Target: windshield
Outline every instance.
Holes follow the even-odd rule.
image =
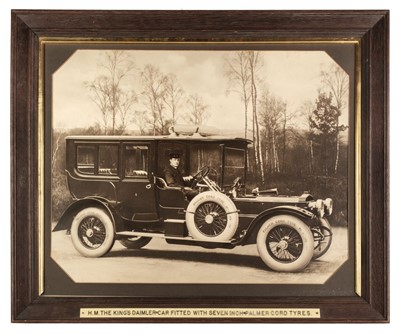
[[[245,150],[242,149],[225,147],[224,164],[224,172],[223,185],[226,186],[231,185],[236,177],[240,177],[243,184],[245,176]]]
[[[168,161],[168,154],[173,151],[180,152],[180,163],[179,168],[184,175],[195,175],[201,168],[206,166],[210,167],[209,178],[216,182],[219,186],[231,186],[236,177],[240,177],[243,184],[245,180],[246,148],[227,147],[226,144],[205,142],[199,143],[186,143],[177,141],[159,142],[158,153],[158,167],[160,176],[163,176],[163,171]]]
[[[195,144],[191,146],[190,155],[190,173],[193,175],[203,167],[208,165],[211,169],[210,170],[209,177],[213,180],[219,185],[221,181],[221,172],[222,150],[220,144],[210,143],[203,143],[201,144]]]

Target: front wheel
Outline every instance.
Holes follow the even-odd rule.
[[[71,238],[74,246],[84,257],[100,257],[107,253],[112,247],[114,243],[114,232],[115,234],[113,223],[111,219],[107,213],[101,209],[93,207],[89,207],[79,212],[74,219],[71,226]]]
[[[152,238],[150,237],[131,237],[133,238],[123,239],[119,241],[122,245],[128,249],[139,249],[145,246],[150,242]]]
[[[321,222],[320,226],[314,229],[314,227],[312,230],[314,234],[314,248],[313,259],[316,259],[322,256],[327,252],[331,245],[332,241],[332,232],[331,227],[327,219],[325,218],[321,218],[320,221]]]
[[[280,272],[295,272],[300,271],[308,265],[312,258],[314,250],[314,243],[313,236],[309,227],[298,218],[288,215],[278,215],[267,220],[261,227],[257,236],[257,248],[261,258],[267,266],[273,270]]]

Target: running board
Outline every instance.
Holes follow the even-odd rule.
[[[137,232],[135,232],[127,231],[124,231],[116,233],[117,236],[136,237],[144,237],[159,238],[171,240],[180,240],[197,242],[216,243],[225,244],[229,244],[233,241],[206,241],[198,239],[193,239],[193,238],[189,236],[185,237],[171,236],[166,235],[162,233]]]

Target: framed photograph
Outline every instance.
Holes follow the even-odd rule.
[[[18,10],[12,12],[12,313],[13,322],[388,322],[388,61],[389,11],[42,11]]]

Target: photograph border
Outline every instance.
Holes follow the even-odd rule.
[[[93,319],[80,318],[80,308],[172,308],[190,309],[195,307],[242,308],[320,308],[322,318],[306,319],[306,322],[387,322],[389,318],[388,297],[388,99],[389,11],[91,11],[42,11],[18,10],[12,12],[12,61],[11,65],[12,87],[11,95],[12,169],[12,321],[17,322],[93,322]],[[40,66],[43,55],[42,41],[47,39],[56,40],[97,40],[122,42],[131,38],[139,42],[220,43],[228,42],[233,43],[298,40],[304,42],[351,40],[359,41],[360,68],[356,70],[362,79],[355,82],[362,101],[357,103],[355,130],[356,231],[357,297],[223,298],[219,297],[193,298],[50,297],[42,295],[43,244],[45,157],[44,143],[45,139],[43,108],[43,70]],[[200,321],[213,322],[305,322],[305,320],[287,317],[282,319],[270,318],[204,318]],[[155,317],[130,319],[96,318],[96,322],[199,322],[199,320],[182,316],[173,320]]]

